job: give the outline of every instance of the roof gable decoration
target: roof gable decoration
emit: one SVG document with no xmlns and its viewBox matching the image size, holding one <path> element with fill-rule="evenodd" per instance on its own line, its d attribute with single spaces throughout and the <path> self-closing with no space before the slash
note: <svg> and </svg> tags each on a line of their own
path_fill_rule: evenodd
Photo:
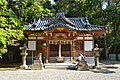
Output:
<svg viewBox="0 0 120 80">
<path fill-rule="evenodd" d="M 56 27 L 63 27 L 67 28 L 71 30 L 71 29 L 75 29 L 75 26 L 74 28 L 75 24 L 67 18 L 65 17 L 64 13 L 57 13 L 54 19 L 53 19 L 47 24 L 44 26 L 50 26 L 44 30 L 47 30 L 52 29 Z"/>
<path fill-rule="evenodd" d="M 38 26 L 41 20 L 40 18 L 36 19 L 38 18 L 35 18 L 32 24 Z"/>
<path fill-rule="evenodd" d="M 87 17 L 82 18 L 80 19 L 83 24 L 86 25 L 90 25 L 90 24 Z"/>
<path fill-rule="evenodd" d="M 71 22 L 68 18 L 65 17 L 64 13 L 57 13 L 56 15 L 56 19 L 59 19 L 64 20 L 64 21 L 72 26 L 75 26 L 75 24 Z"/>
</svg>

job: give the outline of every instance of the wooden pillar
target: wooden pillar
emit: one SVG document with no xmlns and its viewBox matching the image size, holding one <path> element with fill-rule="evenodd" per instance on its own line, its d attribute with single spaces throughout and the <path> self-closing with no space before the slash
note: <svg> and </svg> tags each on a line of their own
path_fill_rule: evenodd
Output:
<svg viewBox="0 0 120 80">
<path fill-rule="evenodd" d="M 70 45 L 71 43 L 71 63 L 75 63 L 74 56 L 75 53 L 74 42 L 71 41 Z"/>
<path fill-rule="evenodd" d="M 71 63 L 73 59 L 72 60 L 72 55 L 73 49 L 72 48 L 72 44 L 70 42 L 71 54 Z"/>
<path fill-rule="evenodd" d="M 61 58 L 61 41 L 59 44 L 59 56 L 57 57 Z"/>
<path fill-rule="evenodd" d="M 85 34 L 83 37 L 83 54 L 85 57 Z"/>
<path fill-rule="evenodd" d="M 50 49 L 50 45 L 49 41 L 46 41 L 47 45 L 47 52 L 46 59 L 46 63 L 50 62 L 49 61 L 48 58 L 49 60 L 49 55 Z"/>
</svg>

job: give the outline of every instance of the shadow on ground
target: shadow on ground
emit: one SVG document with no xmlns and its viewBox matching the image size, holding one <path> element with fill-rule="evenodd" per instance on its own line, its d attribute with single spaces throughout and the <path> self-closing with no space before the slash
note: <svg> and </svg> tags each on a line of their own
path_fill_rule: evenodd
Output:
<svg viewBox="0 0 120 80">
<path fill-rule="evenodd" d="M 120 61 L 116 61 L 108 60 L 100 60 L 101 65 L 102 64 L 109 65 L 119 65 L 120 63 Z"/>
<path fill-rule="evenodd" d="M 4 63 L 0 63 L 0 71 L 15 71 L 19 69 L 20 64 L 12 64 Z"/>
<path fill-rule="evenodd" d="M 108 74 L 115 73 L 115 71 L 111 71 L 107 69 L 92 69 L 94 70 L 89 70 L 95 73 L 101 73 Z"/>
</svg>

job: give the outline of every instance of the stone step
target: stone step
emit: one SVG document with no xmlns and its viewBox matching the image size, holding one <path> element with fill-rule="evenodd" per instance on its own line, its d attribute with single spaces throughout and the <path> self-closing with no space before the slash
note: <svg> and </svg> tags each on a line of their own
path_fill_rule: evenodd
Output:
<svg viewBox="0 0 120 80">
<path fill-rule="evenodd" d="M 57 63 L 57 57 L 50 57 L 49 59 L 49 63 Z M 66 63 L 67 62 L 71 62 L 70 57 L 64 57 L 64 62 Z"/>
<path fill-rule="evenodd" d="M 41 61 L 37 60 L 35 60 L 31 67 L 32 70 L 42 70 L 43 68 L 43 63 L 42 65 Z"/>
<path fill-rule="evenodd" d="M 73 64 L 69 63 L 71 64 L 63 63 L 47 63 L 49 64 L 44 64 L 45 68 L 46 69 L 76 69 L 76 64 Z"/>
</svg>

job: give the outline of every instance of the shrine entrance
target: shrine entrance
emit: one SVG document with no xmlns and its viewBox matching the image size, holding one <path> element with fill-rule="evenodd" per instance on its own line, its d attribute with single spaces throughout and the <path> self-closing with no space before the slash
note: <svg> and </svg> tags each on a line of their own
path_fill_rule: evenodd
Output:
<svg viewBox="0 0 120 80">
<path fill-rule="evenodd" d="M 71 51 L 70 46 L 70 44 L 61 44 L 61 56 L 68 57 L 72 56 L 71 55 L 70 52 Z M 50 57 L 54 57 L 59 56 L 59 44 L 50 44 Z"/>
<path fill-rule="evenodd" d="M 71 60 L 71 46 L 70 42 L 66 41 L 61 41 L 61 44 L 54 42 L 54 45 L 53 42 L 51 45 L 50 43 L 50 48 L 49 59 L 50 63 L 57 63 L 56 59 L 58 59 L 56 58 L 61 56 L 64 57 L 64 61 L 62 62 L 70 62 Z M 58 42 L 59 42 L 59 41 L 58 40 Z"/>
</svg>

